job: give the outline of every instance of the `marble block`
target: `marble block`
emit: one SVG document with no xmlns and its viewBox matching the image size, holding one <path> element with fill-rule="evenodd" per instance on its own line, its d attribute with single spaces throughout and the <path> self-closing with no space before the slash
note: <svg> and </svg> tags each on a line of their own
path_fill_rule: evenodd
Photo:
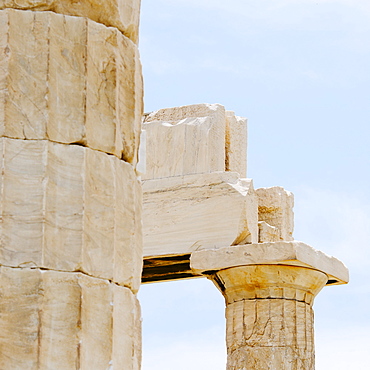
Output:
<svg viewBox="0 0 370 370">
<path fill-rule="evenodd" d="M 107 279 L 131 287 L 135 292 L 139 289 L 142 264 L 141 204 L 141 188 L 132 166 L 114 156 L 77 145 L 67 145 L 55 143 L 45 140 L 22 140 L 4 138 L 0 140 L 1 164 L 4 171 L 0 177 L 1 201 L 1 229 L 0 264 L 16 267 L 39 267 L 67 271 L 83 271 L 90 275 Z"/>
<path fill-rule="evenodd" d="M 245 118 L 237 117 L 233 112 L 225 111 L 224 107 L 218 104 L 200 104 L 194 105 L 163 109 L 144 115 L 143 129 L 146 133 L 146 171 L 142 179 L 150 179 L 223 171 L 239 172 L 240 177 L 246 177 L 247 126 Z"/>
<path fill-rule="evenodd" d="M 226 123 L 224 107 L 216 104 L 212 105 L 205 104 L 192 106 L 166 109 L 151 113 L 144 118 L 143 128 L 146 132 L 146 172 L 142 179 L 150 179 L 198 173 L 206 173 L 225 170 L 225 129 Z"/>
<path fill-rule="evenodd" d="M 138 42 L 138 32 L 141 0 L 107 0 L 103 1 L 95 0 L 80 0 L 78 1 L 70 0 L 0 0 L 0 9 L 10 8 L 22 10 L 45 11 L 50 11 L 61 14 L 73 16 L 85 17 L 102 24 L 106 26 L 116 27 L 126 36 L 136 43 Z"/>
<path fill-rule="evenodd" d="M 18 139 L 44 139 L 67 144 L 76 143 L 114 155 L 136 165 L 141 130 L 142 102 L 142 87 L 141 68 L 137 46 L 117 30 L 81 17 L 68 16 L 47 12 L 23 11 L 8 9 L 0 10 L 0 135 Z"/>
<path fill-rule="evenodd" d="M 139 303 L 135 295 L 128 289 L 102 279 L 89 277 L 83 274 L 23 268 L 10 268 L 1 266 L 0 271 L 0 292 L 2 298 L 0 304 L 0 369 L 56 369 L 60 370 L 79 369 L 106 369 L 139 370 L 141 358 L 141 316 Z"/>
<path fill-rule="evenodd" d="M 201 249 L 218 248 L 238 244 L 258 242 L 257 200 L 251 180 L 239 179 L 238 174 L 231 172 L 200 174 L 143 181 L 143 232 L 144 256 L 149 256 L 185 254 Z"/>
<path fill-rule="evenodd" d="M 292 193 L 281 187 L 275 186 L 277 187 L 263 188 L 255 189 L 258 197 L 258 220 L 266 222 L 269 225 L 278 229 L 280 240 L 284 240 L 288 241 L 293 240 L 294 218 L 293 208 L 294 204 L 294 197 Z"/>
</svg>

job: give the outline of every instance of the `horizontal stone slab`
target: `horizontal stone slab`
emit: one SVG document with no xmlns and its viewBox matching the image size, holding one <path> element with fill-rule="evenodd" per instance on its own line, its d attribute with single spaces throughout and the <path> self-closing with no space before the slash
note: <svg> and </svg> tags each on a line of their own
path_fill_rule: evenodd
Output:
<svg viewBox="0 0 370 370">
<path fill-rule="evenodd" d="M 0 369 L 107 369 L 111 367 L 124 370 L 136 370 L 140 369 L 141 351 L 141 316 L 139 303 L 135 295 L 128 289 L 98 278 L 93 278 L 80 273 L 70 273 L 32 269 L 10 268 L 1 266 L 0 271 L 0 292 L 1 296 L 0 307 Z"/>
<path fill-rule="evenodd" d="M 142 88 L 141 67 L 137 46 L 115 28 L 108 27 L 85 18 L 61 15 L 50 12 L 21 11 L 8 9 L 0 12 L 0 136 L 22 139 L 45 139 L 66 144 L 75 143 L 115 155 L 135 165 L 137 161 L 137 153 L 140 139 L 142 112 Z"/>
<path fill-rule="evenodd" d="M 15 267 L 38 267 L 67 271 L 83 271 L 90 275 L 110 280 L 130 287 L 135 291 L 139 288 L 142 265 L 141 200 L 141 186 L 131 165 L 111 155 L 80 146 L 59 144 L 44 140 L 23 140 L 0 138 L 0 145 L 2 173 L 0 177 L 1 201 L 1 231 L 0 264 Z"/>
<path fill-rule="evenodd" d="M 270 264 L 294 266 L 308 267 L 325 273 L 328 277 L 328 284 L 346 284 L 349 280 L 349 275 L 348 270 L 342 262 L 335 258 L 315 249 L 304 243 L 297 241 L 283 242 L 260 243 L 238 246 L 234 246 L 211 250 L 197 251 L 193 252 L 190 258 L 190 265 L 194 273 L 198 274 L 227 269 L 233 267 L 251 265 L 259 265 Z"/>
<path fill-rule="evenodd" d="M 44 11 L 50 11 L 61 14 L 73 16 L 86 17 L 92 20 L 105 25 L 115 27 L 121 31 L 125 35 L 137 43 L 138 39 L 138 34 L 140 10 L 140 0 L 107 0 L 103 1 L 95 0 L 80 0 L 78 1 L 70 0 L 0 0 L 0 9 L 10 8 L 23 10 Z"/>
<path fill-rule="evenodd" d="M 252 180 L 240 179 L 237 173 L 227 172 L 181 176 L 154 180 L 143 181 L 143 231 L 144 257 L 166 255 L 183 255 L 202 249 L 220 248 L 234 244 L 242 244 L 258 241 L 257 199 L 253 187 Z"/>
</svg>

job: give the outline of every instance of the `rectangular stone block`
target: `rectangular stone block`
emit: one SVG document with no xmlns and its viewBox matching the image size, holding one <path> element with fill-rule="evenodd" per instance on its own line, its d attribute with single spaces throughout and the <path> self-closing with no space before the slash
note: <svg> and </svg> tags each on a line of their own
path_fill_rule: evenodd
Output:
<svg viewBox="0 0 370 370">
<path fill-rule="evenodd" d="M 223 106 L 216 104 L 202 104 L 175 108 L 162 109 L 145 116 L 143 128 L 146 132 L 146 172 L 143 176 L 144 179 L 151 179 L 182 175 L 207 173 L 218 171 L 225 171 L 225 143 L 226 125 L 225 110 Z"/>
<path fill-rule="evenodd" d="M 131 163 L 137 163 L 138 150 L 140 142 L 142 116 L 143 114 L 143 83 L 142 72 L 139 53 L 137 47 L 133 47 L 131 41 L 124 37 L 118 34 L 117 42 L 119 52 L 116 59 L 117 69 L 117 84 L 116 88 L 117 102 L 117 119 L 116 150 L 122 151 L 122 159 Z"/>
<path fill-rule="evenodd" d="M 226 111 L 226 137 L 225 141 L 226 159 L 225 170 L 239 173 L 240 177 L 245 178 L 247 175 L 247 120 L 241 117 L 235 116 L 234 112 Z"/>
<path fill-rule="evenodd" d="M 134 172 L 129 170 L 129 166 L 122 166 L 121 160 L 114 160 L 115 184 L 115 224 L 114 235 L 116 248 L 114 250 L 113 258 L 114 264 L 113 281 L 122 282 L 131 287 L 135 292 L 139 290 L 141 281 L 140 281 L 143 265 L 142 250 L 142 194 L 141 185 L 138 181 Z M 120 207 L 116 205 L 124 205 Z"/>
<path fill-rule="evenodd" d="M 143 226 L 144 256 L 152 256 L 182 254 L 187 254 L 197 250 L 219 248 L 232 245 L 256 242 L 258 237 L 257 212 L 257 201 L 251 180 L 240 180 L 236 173 L 226 172 L 198 175 L 191 175 L 144 181 L 143 186 Z"/>
<path fill-rule="evenodd" d="M 6 88 L 8 93 L 5 99 L 5 128 L 4 135 L 10 137 L 37 139 L 42 139 L 46 137 L 47 115 L 47 98 L 48 88 L 46 83 L 48 71 L 49 48 L 47 36 L 49 25 L 45 20 L 47 15 L 42 13 L 9 11 L 5 11 L 8 15 L 8 23 L 4 30 L 0 30 L 7 35 L 8 41 L 4 51 L 0 55 L 7 60 Z"/>
<path fill-rule="evenodd" d="M 1 297 L 0 304 L 0 368 L 21 370 L 26 369 L 35 370 L 39 369 L 38 364 L 38 340 L 40 324 L 40 318 L 39 314 L 42 303 L 42 282 L 40 278 L 40 272 L 28 269 L 13 269 L 0 266 L 0 293 Z"/>
<path fill-rule="evenodd" d="M 44 22 L 49 24 L 49 31 L 46 37 L 49 41 L 49 68 L 48 73 L 45 77 L 48 82 L 49 89 L 48 94 L 48 110 L 47 137 L 49 140 L 66 143 L 84 142 L 85 133 L 86 97 L 85 93 L 87 72 L 86 64 L 87 54 L 87 20 L 83 18 L 59 16 L 61 15 L 52 16 L 44 13 L 36 13 L 39 14 L 45 14 L 44 18 Z"/>
<path fill-rule="evenodd" d="M 47 164 L 44 176 L 47 183 L 44 195 L 44 214 L 43 218 L 44 226 L 43 245 L 42 249 L 43 257 L 42 266 L 59 270 L 74 271 L 82 268 L 82 248 L 86 240 L 84 233 L 83 222 L 85 215 L 84 196 L 86 189 L 84 175 L 86 150 L 80 146 L 74 145 L 65 145 L 50 143 L 46 143 L 47 147 Z M 26 188 L 22 190 L 26 192 Z"/>
<path fill-rule="evenodd" d="M 41 266 L 43 262 L 44 216 L 44 203 L 46 188 L 45 176 L 47 157 L 47 141 L 15 140 L 1 138 L 3 153 L 1 158 L 3 171 L 2 176 L 2 195 L 1 200 L 2 206 L 1 231 L 2 244 L 0 250 L 0 264 L 14 266 Z"/>
<path fill-rule="evenodd" d="M 82 250 L 82 264 L 84 271 L 94 276 L 108 276 L 105 274 L 110 273 L 109 278 L 112 278 L 113 268 L 113 259 L 115 243 L 114 233 L 115 225 L 115 189 L 113 165 L 112 157 L 106 155 L 102 155 L 98 152 L 90 150 L 86 151 L 85 164 L 84 211 L 83 223 L 84 237 L 84 244 Z"/>
<path fill-rule="evenodd" d="M 140 285 L 142 265 L 141 202 L 141 188 L 132 166 L 114 156 L 75 145 L 67 145 L 38 140 L 23 140 L 0 138 L 0 149 L 4 153 L 1 159 L 4 173 L 0 176 L 0 184 L 2 191 L 1 236 L 3 241 L 0 251 L 0 264 L 16 267 L 23 266 L 41 267 L 65 271 L 84 271 L 90 275 L 114 281 L 137 291 Z"/>
<path fill-rule="evenodd" d="M 136 297 L 127 289 L 123 289 L 117 286 L 113 285 L 113 295 L 114 299 L 113 314 L 113 320 L 114 324 L 113 329 L 113 347 L 112 351 L 114 360 L 114 368 L 121 370 L 140 370 L 142 353 L 141 338 L 137 333 L 141 333 L 141 312 L 139 302 Z M 132 333 L 136 333 L 136 335 L 132 335 Z"/>
<path fill-rule="evenodd" d="M 173 176 L 182 175 L 184 172 L 185 135 L 185 125 L 181 124 L 175 127 L 169 124 L 163 123 L 158 121 L 148 123 L 143 125 L 147 136 L 146 145 L 146 173 L 142 176 L 144 180 L 149 179 L 163 178 Z"/>
<path fill-rule="evenodd" d="M 79 281 L 82 289 L 81 324 L 81 334 L 80 332 L 81 348 L 80 367 L 84 369 L 107 369 L 110 367 L 112 358 L 113 310 L 114 303 L 113 298 L 113 294 L 110 283 L 105 280 L 93 278 L 87 276 L 81 275 Z"/>
<path fill-rule="evenodd" d="M 67 144 L 76 143 L 101 151 L 115 155 L 119 158 L 136 165 L 141 129 L 142 105 L 142 89 L 141 68 L 137 46 L 115 28 L 105 26 L 82 17 L 74 17 L 47 12 L 23 11 L 7 9 L 0 11 L 0 64 L 1 68 L 0 77 L 1 94 L 0 113 L 0 134 L 7 137 L 23 139 L 46 139 Z"/>
<path fill-rule="evenodd" d="M 79 274 L 50 271 L 41 272 L 38 270 L 33 270 L 33 275 L 37 275 L 42 285 L 42 291 L 40 291 L 40 299 L 41 303 L 39 307 L 40 327 L 37 340 L 39 344 L 39 369 L 70 369 L 79 368 L 80 358 L 81 319 L 82 295 L 82 291 L 79 281 Z M 13 274 L 19 273 L 19 269 L 13 269 Z"/>
<path fill-rule="evenodd" d="M 126 163 L 114 157 L 96 151 L 86 150 L 85 163 L 85 183 L 83 227 L 84 233 L 84 241 L 82 259 L 82 269 L 92 275 L 110 279 L 131 287 L 135 291 L 139 290 L 142 265 L 142 253 L 141 214 L 141 187 L 132 168 Z"/>
<path fill-rule="evenodd" d="M 273 187 L 269 188 L 261 188 L 256 190 L 258 198 L 258 221 L 264 221 L 271 226 L 275 227 L 279 230 L 280 240 L 286 240 L 288 241 L 293 240 L 294 216 L 293 210 L 294 202 L 294 197 L 292 193 L 280 187 Z"/>
<path fill-rule="evenodd" d="M 3 30 L 0 33 L 0 136 L 4 135 L 5 128 L 4 124 L 5 122 L 5 103 L 7 94 L 8 78 L 8 72 L 9 58 L 7 50 L 8 42 L 8 32 L 9 34 L 8 25 L 8 17 L 6 12 L 0 12 L 0 30 Z"/>
<path fill-rule="evenodd" d="M 0 304 L 0 369 L 56 369 L 60 370 L 79 369 L 106 369 L 139 370 L 141 355 L 141 320 L 140 307 L 135 295 L 128 289 L 102 279 L 89 277 L 83 274 L 54 271 L 43 271 L 36 269 L 0 267 L 0 292 L 2 298 Z"/>
<path fill-rule="evenodd" d="M 83 0 L 79 1 L 67 0 L 60 0 L 56 1 L 52 0 L 0 0 L 0 9 L 9 8 L 24 10 L 29 10 L 50 11 L 66 15 L 72 15 L 82 17 L 86 17 L 92 20 L 105 25 L 118 28 L 123 34 L 131 39 L 136 43 L 138 40 L 138 33 L 140 9 L 141 0 L 108 0 L 103 2 L 96 0 Z"/>
<path fill-rule="evenodd" d="M 87 60 L 87 68 L 88 74 L 87 78 L 86 105 L 86 140 L 92 148 L 97 148 L 102 141 L 103 151 L 110 153 L 115 152 L 116 136 L 116 118 L 117 107 L 116 90 L 118 80 L 117 72 L 118 66 L 116 62 L 117 45 L 117 34 L 110 29 L 91 22 L 88 28 L 89 52 Z"/>
</svg>

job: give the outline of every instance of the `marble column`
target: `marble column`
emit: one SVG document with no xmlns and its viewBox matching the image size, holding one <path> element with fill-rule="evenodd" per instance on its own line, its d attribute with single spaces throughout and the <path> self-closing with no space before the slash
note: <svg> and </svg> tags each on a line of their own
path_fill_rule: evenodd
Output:
<svg viewBox="0 0 370 370">
<path fill-rule="evenodd" d="M 315 366 L 313 301 L 315 297 L 326 284 L 340 284 L 348 281 L 348 272 L 341 262 L 299 242 L 281 242 L 279 243 L 263 243 L 194 252 L 191 258 L 191 265 L 194 270 L 203 273 L 211 279 L 224 296 L 226 305 L 227 370 L 314 370 Z"/>
<path fill-rule="evenodd" d="M 141 188 L 135 169 L 137 163 L 143 101 L 141 69 L 137 45 L 140 8 L 140 0 L 71 1 L 29 0 L 0 0 L 0 167 L 0 333 L 0 369 L 87 369 L 112 369 L 139 370 L 141 360 L 141 317 L 137 294 L 141 281 L 142 259 L 141 210 L 142 205 Z"/>
</svg>

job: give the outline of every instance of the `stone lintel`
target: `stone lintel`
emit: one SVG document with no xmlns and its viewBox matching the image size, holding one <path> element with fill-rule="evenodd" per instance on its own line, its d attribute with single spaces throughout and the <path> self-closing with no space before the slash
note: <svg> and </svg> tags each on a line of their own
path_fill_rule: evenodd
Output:
<svg viewBox="0 0 370 370">
<path fill-rule="evenodd" d="M 281 265 L 305 267 L 320 271 L 326 274 L 328 278 L 326 285 L 345 284 L 349 282 L 349 275 L 348 270 L 342 262 L 335 258 L 313 248 L 305 243 L 297 241 L 289 242 L 278 242 L 251 244 L 242 245 L 210 250 L 205 250 L 193 252 L 190 259 L 190 265 L 195 274 L 209 274 L 217 271 L 239 266 L 256 265 Z"/>
<path fill-rule="evenodd" d="M 197 250 L 219 248 L 237 244 L 254 243 L 258 241 L 258 204 L 251 179 L 240 179 L 238 173 L 228 172 L 217 172 L 205 174 L 196 174 L 143 181 L 143 232 L 144 258 L 150 258 L 162 256 L 185 255 Z"/>
</svg>

